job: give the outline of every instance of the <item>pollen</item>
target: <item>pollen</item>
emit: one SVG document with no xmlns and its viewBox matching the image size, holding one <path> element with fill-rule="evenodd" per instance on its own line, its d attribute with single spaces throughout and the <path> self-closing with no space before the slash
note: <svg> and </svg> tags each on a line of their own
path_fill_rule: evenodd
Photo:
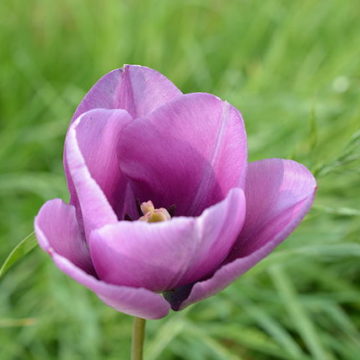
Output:
<svg viewBox="0 0 360 360">
<path fill-rule="evenodd" d="M 160 222 L 169 220 L 172 218 L 171 217 L 168 211 L 164 208 L 160 208 L 156 209 L 153 204 L 152 201 L 149 201 L 141 203 L 140 207 L 141 211 L 144 215 L 139 218 L 140 221 L 144 221 L 150 223 Z"/>
</svg>

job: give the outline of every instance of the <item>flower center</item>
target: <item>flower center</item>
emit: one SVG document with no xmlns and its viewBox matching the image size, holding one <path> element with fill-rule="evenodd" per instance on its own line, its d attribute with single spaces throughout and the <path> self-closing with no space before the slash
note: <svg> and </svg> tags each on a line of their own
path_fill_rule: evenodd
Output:
<svg viewBox="0 0 360 360">
<path fill-rule="evenodd" d="M 140 207 L 141 211 L 144 215 L 139 218 L 140 221 L 145 221 L 149 223 L 159 222 L 166 221 L 171 219 L 171 217 L 168 211 L 164 208 L 155 209 L 154 204 L 153 205 L 152 201 L 149 201 L 141 203 Z"/>
</svg>

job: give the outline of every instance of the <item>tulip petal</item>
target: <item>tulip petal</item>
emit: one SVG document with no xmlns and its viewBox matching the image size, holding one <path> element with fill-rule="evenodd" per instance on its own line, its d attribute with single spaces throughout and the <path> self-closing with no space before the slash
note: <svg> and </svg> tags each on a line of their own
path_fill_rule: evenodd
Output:
<svg viewBox="0 0 360 360">
<path fill-rule="evenodd" d="M 265 245 L 269 240 L 269 236 L 276 236 L 283 231 L 285 226 L 291 225 L 293 230 L 299 223 L 310 208 L 313 201 L 316 189 L 316 180 L 309 170 L 303 165 L 291 160 L 275 159 L 267 159 L 250 163 L 246 183 L 247 214 L 246 221 L 244 228 L 232 251 L 230 260 L 250 254 Z M 279 228 L 275 227 L 275 223 L 281 226 Z M 283 225 L 281 221 L 286 221 Z"/>
<path fill-rule="evenodd" d="M 55 252 L 64 257 L 86 272 L 93 274 L 94 270 L 85 239 L 79 230 L 74 207 L 65 203 L 60 199 L 53 199 L 45 203 L 41 208 L 35 220 L 35 229 L 40 246 L 46 251 L 50 253 Z M 39 234 L 42 231 L 49 234 L 49 238 L 45 238 Z"/>
<path fill-rule="evenodd" d="M 311 207 L 316 192 L 316 182 L 312 174 L 302 165 L 291 160 L 273 159 L 268 159 L 249 164 L 245 191 L 247 206 L 245 223 L 238 239 L 223 266 L 209 279 L 195 284 L 192 288 L 190 287 L 179 289 L 168 298 L 174 309 L 182 309 L 190 304 L 208 297 L 220 291 L 266 256 L 294 230 Z"/>
<path fill-rule="evenodd" d="M 145 289 L 122 286 L 118 286 L 107 284 L 99 280 L 86 271 L 87 263 L 88 259 L 85 256 L 86 251 L 79 226 L 76 219 L 75 210 L 72 206 L 64 203 L 60 199 L 56 199 L 48 202 L 43 206 L 35 220 L 35 230 L 40 246 L 51 255 L 54 262 L 59 269 L 72 278 L 96 293 L 101 300 L 118 311 L 134 316 L 150 319 L 160 318 L 166 316 L 170 307 L 166 300 L 160 295 Z"/>
<path fill-rule="evenodd" d="M 157 207 L 168 207 L 176 205 L 176 216 L 199 216 L 203 210 L 223 199 L 231 188 L 244 186 L 247 161 L 246 135 L 243 121 L 239 112 L 229 104 L 212 95 L 203 93 L 195 93 L 181 96 L 152 112 L 148 117 L 135 120 L 124 129 L 119 146 L 119 156 L 121 169 L 129 178 L 136 197 L 142 201 L 152 200 Z"/>
<path fill-rule="evenodd" d="M 182 94 L 173 83 L 160 73 L 147 67 L 135 65 L 126 65 L 121 69 L 117 69 L 112 71 L 104 76 L 91 88 L 78 107 L 73 117 L 73 121 L 83 113 L 95 108 L 118 109 L 125 109 L 134 117 L 144 116 L 163 104 Z"/>
<path fill-rule="evenodd" d="M 226 199 L 205 211 L 200 217 L 196 218 L 177 217 L 170 220 L 158 223 L 148 223 L 141 221 L 130 222 L 124 221 L 95 230 L 91 234 L 89 242 L 91 256 L 98 275 L 103 280 L 109 283 L 137 287 L 143 287 L 156 292 L 168 290 L 203 278 L 213 271 L 223 262 L 237 237 L 243 224 L 245 212 L 245 198 L 242 190 L 238 188 L 230 191 Z"/>
<path fill-rule="evenodd" d="M 147 67 L 135 65 L 125 65 L 123 68 L 114 70 L 102 77 L 88 92 L 78 107 L 72 119 L 73 122 L 84 113 L 94 109 L 124 109 L 134 117 L 144 116 L 151 112 L 158 107 L 182 94 L 173 83 L 160 73 Z M 67 150 L 65 147 L 64 154 L 64 167 L 68 185 L 71 196 L 71 203 L 78 208 L 78 200 L 73 181 L 70 176 L 67 158 Z M 128 187 L 126 196 L 132 197 L 132 191 Z M 127 211 L 132 212 L 133 208 Z"/>
<path fill-rule="evenodd" d="M 80 205 L 83 220 L 86 234 L 94 228 L 117 222 L 117 214 L 122 217 L 124 210 L 127 185 L 127 181 L 119 168 L 116 150 L 122 128 L 131 121 L 130 115 L 124 110 L 95 109 L 81 115 L 71 126 L 68 132 L 65 145 L 66 157 L 70 178 L 73 184 L 73 189 L 71 203 Z"/>
</svg>

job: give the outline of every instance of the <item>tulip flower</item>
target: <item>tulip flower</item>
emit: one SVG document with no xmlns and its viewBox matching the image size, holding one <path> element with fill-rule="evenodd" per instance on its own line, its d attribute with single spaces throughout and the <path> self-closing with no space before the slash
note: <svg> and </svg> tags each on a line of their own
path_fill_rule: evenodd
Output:
<svg viewBox="0 0 360 360">
<path fill-rule="evenodd" d="M 104 76 L 90 90 L 77 108 L 67 133 L 64 152 L 64 165 L 70 196 L 69 204 L 59 199 L 50 200 L 44 204 L 35 220 L 36 235 L 40 245 L 51 257 L 56 266 L 67 275 L 96 293 L 103 302 L 121 312 L 143 318 L 152 319 L 164 317 L 170 309 L 179 310 L 219 292 L 265 257 L 293 231 L 311 207 L 316 189 L 315 179 L 306 167 L 292 160 L 268 159 L 247 163 L 247 140 L 244 123 L 240 112 L 230 104 L 213 95 L 205 93 L 184 94 L 163 75 L 147 67 L 128 65 Z"/>
</svg>

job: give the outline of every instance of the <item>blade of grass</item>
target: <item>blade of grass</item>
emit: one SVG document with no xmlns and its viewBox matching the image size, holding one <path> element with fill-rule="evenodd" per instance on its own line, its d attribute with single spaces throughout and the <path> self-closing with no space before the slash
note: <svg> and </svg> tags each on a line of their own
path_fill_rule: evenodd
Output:
<svg viewBox="0 0 360 360">
<path fill-rule="evenodd" d="M 36 319 L 32 318 L 25 318 L 21 319 L 0 319 L 0 328 L 3 327 L 17 327 L 30 326 L 35 324 L 36 323 Z"/>
<path fill-rule="evenodd" d="M 157 330 L 156 335 L 149 344 L 146 348 L 145 352 L 147 360 L 154 360 L 159 358 L 166 347 L 171 343 L 174 338 L 176 338 L 179 333 L 181 333 L 184 328 L 185 323 L 182 321 L 180 321 L 176 318 L 172 318 L 166 322 L 161 328 Z"/>
<path fill-rule="evenodd" d="M 245 311 L 252 316 L 261 327 L 274 338 L 277 343 L 287 352 L 288 356 L 292 359 L 304 359 L 305 357 L 300 347 L 282 325 L 273 318 L 264 310 L 260 307 L 252 303 L 247 299 L 240 295 L 239 298 L 243 306 Z"/>
<path fill-rule="evenodd" d="M 299 299 L 295 289 L 283 270 L 280 266 L 272 266 L 269 270 L 269 272 L 281 298 L 294 326 L 303 340 L 315 360 L 328 360 L 332 358 L 328 351 L 324 347 L 318 335 L 318 332 L 315 325 L 311 320 L 309 315 Z"/>
<path fill-rule="evenodd" d="M 0 269 L 0 278 L 17 262 L 25 256 L 32 250 L 34 249 L 37 243 L 37 241 L 34 233 L 32 233 L 26 237 L 13 249 L 5 260 Z"/>
<path fill-rule="evenodd" d="M 193 323 L 186 321 L 186 336 L 193 336 L 202 342 L 205 346 L 218 355 L 220 359 L 229 360 L 239 360 L 243 359 L 237 354 L 237 355 L 232 354 L 227 348 L 215 339 L 207 334 L 208 333 L 197 326 Z"/>
</svg>

